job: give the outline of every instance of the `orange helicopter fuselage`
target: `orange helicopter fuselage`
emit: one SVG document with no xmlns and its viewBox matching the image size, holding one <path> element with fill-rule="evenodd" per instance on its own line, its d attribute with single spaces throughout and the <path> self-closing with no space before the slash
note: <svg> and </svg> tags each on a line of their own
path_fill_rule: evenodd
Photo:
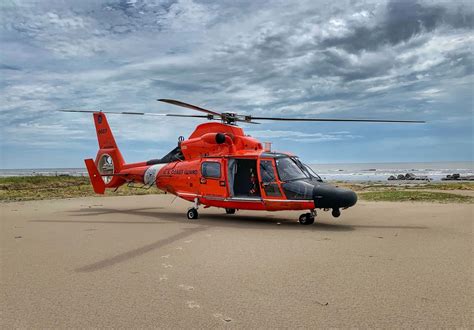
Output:
<svg viewBox="0 0 474 330">
<path fill-rule="evenodd" d="M 162 190 L 194 203 L 196 209 L 201 204 L 206 206 L 224 208 L 233 212 L 238 209 L 275 211 L 282 210 L 312 210 L 319 208 L 337 210 L 355 205 L 357 197 L 353 192 L 326 184 L 295 157 L 286 153 L 275 153 L 264 149 L 259 141 L 244 134 L 242 128 L 230 124 L 211 122 L 198 125 L 188 139 L 180 139 L 178 146 L 163 158 L 137 163 L 125 163 L 108 124 L 105 114 L 101 112 L 94 112 L 94 119 L 99 145 L 95 163 L 91 158 L 85 161 L 95 193 L 103 194 L 106 188 L 117 188 L 124 184 L 141 184 L 145 188 L 155 185 Z"/>
</svg>

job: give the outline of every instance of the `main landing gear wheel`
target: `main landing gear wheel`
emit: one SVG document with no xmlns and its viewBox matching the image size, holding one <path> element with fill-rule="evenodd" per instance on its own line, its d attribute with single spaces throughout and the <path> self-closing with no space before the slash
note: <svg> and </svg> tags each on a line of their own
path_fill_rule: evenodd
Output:
<svg viewBox="0 0 474 330">
<path fill-rule="evenodd" d="M 340 210 L 338 208 L 334 208 L 332 211 L 332 213 L 333 217 L 337 217 L 336 218 L 340 216 L 341 214 Z"/>
<path fill-rule="evenodd" d="M 227 215 L 228 214 L 235 214 L 236 210 L 237 209 L 227 208 L 225 210 Z"/>
<path fill-rule="evenodd" d="M 191 220 L 195 220 L 198 219 L 199 214 L 198 213 L 197 209 L 196 208 L 192 208 L 187 211 L 187 218 Z"/>
<path fill-rule="evenodd" d="M 309 225 L 313 224 L 315 220 L 314 216 L 310 213 L 307 213 L 300 215 L 299 219 L 299 223 L 302 225 Z"/>
</svg>

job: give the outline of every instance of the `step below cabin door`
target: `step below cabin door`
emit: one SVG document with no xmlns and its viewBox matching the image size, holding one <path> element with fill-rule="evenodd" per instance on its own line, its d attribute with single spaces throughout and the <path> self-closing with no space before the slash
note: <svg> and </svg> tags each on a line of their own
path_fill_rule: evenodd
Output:
<svg viewBox="0 0 474 330">
<path fill-rule="evenodd" d="M 283 198 L 278 181 L 275 166 L 274 159 L 268 158 L 270 159 L 260 159 L 259 164 L 259 170 L 260 186 L 263 199 L 281 199 Z"/>
</svg>

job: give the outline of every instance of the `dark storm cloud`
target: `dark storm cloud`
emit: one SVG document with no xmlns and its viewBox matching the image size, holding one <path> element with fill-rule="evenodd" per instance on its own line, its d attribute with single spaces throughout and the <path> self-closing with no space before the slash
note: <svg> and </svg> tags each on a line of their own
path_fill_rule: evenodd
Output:
<svg viewBox="0 0 474 330">
<path fill-rule="evenodd" d="M 387 6 L 385 16 L 378 24 L 373 27 L 367 27 L 363 26 L 355 27 L 349 35 L 338 38 L 332 38 L 324 40 L 322 45 L 326 47 L 331 47 L 336 46 L 341 47 L 350 52 L 358 52 L 362 50 L 374 50 L 382 46 L 389 44 L 394 45 L 406 41 L 415 36 L 424 33 L 433 31 L 437 27 L 441 25 L 446 25 L 457 29 L 461 28 L 472 29 L 474 22 L 474 16 L 472 12 L 463 11 L 463 7 L 459 7 L 451 11 L 441 5 L 431 4 L 423 4 L 416 1 L 398 0 L 392 0 Z"/>
</svg>

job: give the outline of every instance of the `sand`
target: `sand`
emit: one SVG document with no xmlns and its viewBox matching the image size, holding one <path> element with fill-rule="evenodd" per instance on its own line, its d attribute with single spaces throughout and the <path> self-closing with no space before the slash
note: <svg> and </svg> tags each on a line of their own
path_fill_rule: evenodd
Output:
<svg viewBox="0 0 474 330">
<path fill-rule="evenodd" d="M 185 212 L 189 204 L 168 195 L 73 199 L 0 204 L 1 216 L 1 328 L 116 327 L 134 328 L 169 327 L 307 327 L 473 327 L 472 262 L 473 204 L 383 203 L 360 202 L 337 220 L 321 211 L 314 226 L 302 226 L 297 223 L 298 212 L 271 213 L 243 211 L 228 216 L 220 209 L 201 209 L 199 221 L 186 220 Z"/>
</svg>

